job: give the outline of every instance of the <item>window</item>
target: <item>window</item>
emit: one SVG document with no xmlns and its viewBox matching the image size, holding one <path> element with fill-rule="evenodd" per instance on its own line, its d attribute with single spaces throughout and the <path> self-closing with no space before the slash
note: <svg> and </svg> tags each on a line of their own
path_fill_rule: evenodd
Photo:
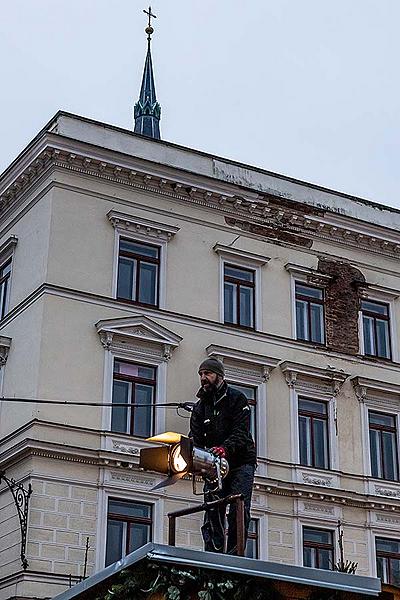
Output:
<svg viewBox="0 0 400 600">
<path fill-rule="evenodd" d="M 1 319 L 5 316 L 8 311 L 9 288 L 10 284 L 11 270 L 11 265 L 12 261 L 10 259 L 3 263 L 0 267 L 0 317 Z"/>
<path fill-rule="evenodd" d="M 377 572 L 377 576 L 381 579 L 383 583 L 387 583 L 399 586 L 400 584 L 400 542 L 392 539 L 376 538 L 376 550 Z"/>
<path fill-rule="evenodd" d="M 117 290 L 117 298 L 120 299 L 130 300 L 136 303 L 144 305 L 159 306 L 159 283 L 160 249 L 158 246 L 126 239 L 120 237 L 119 246 L 118 273 Z"/>
<path fill-rule="evenodd" d="M 255 271 L 231 265 L 225 264 L 224 267 L 224 322 L 227 324 L 237 325 L 242 327 L 255 328 Z"/>
<path fill-rule="evenodd" d="M 300 397 L 298 401 L 299 441 L 300 464 L 306 466 L 328 469 L 329 465 L 328 421 L 328 407 L 326 402 L 307 399 Z"/>
<path fill-rule="evenodd" d="M 370 445 L 371 473 L 373 477 L 396 481 L 398 480 L 398 472 L 397 443 L 396 439 L 397 435 L 396 417 L 393 415 L 369 411 L 369 433 Z"/>
<path fill-rule="evenodd" d="M 154 429 L 154 405 L 156 382 L 156 367 L 148 366 L 127 362 L 115 359 L 114 362 L 112 403 L 121 404 L 125 406 L 112 406 L 111 427 L 112 432 L 118 432 L 146 438 L 152 436 Z"/>
<path fill-rule="evenodd" d="M 233 383 L 229 383 L 230 387 L 237 390 L 245 395 L 248 401 L 250 409 L 250 430 L 254 440 L 256 441 L 257 437 L 256 422 L 256 387 Z"/>
<path fill-rule="evenodd" d="M 296 317 L 296 335 L 297 339 L 321 344 L 325 344 L 324 319 L 324 294 L 323 289 L 296 282 L 295 287 Z"/>
<path fill-rule="evenodd" d="M 250 558 L 258 559 L 258 519 L 250 519 L 249 527 L 248 532 L 248 537 L 245 552 L 245 557 Z"/>
<path fill-rule="evenodd" d="M 131 501 L 114 499 L 109 499 L 108 506 L 106 551 L 106 566 L 115 562 L 139 548 L 151 540 L 152 534 L 152 505 L 137 503 Z"/>
<path fill-rule="evenodd" d="M 303 527 L 303 562 L 304 566 L 325 569 L 332 569 L 334 564 L 333 532 L 332 531 L 307 527 Z"/>
<path fill-rule="evenodd" d="M 363 350 L 365 355 L 391 359 L 391 353 L 389 308 L 388 304 L 367 300 L 362 300 L 361 304 L 363 335 Z"/>
</svg>

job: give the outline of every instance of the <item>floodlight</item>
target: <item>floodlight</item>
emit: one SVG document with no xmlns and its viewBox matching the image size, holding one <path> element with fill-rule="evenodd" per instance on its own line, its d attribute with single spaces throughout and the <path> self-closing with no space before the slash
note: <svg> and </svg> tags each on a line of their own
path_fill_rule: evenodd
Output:
<svg viewBox="0 0 400 600">
<path fill-rule="evenodd" d="M 222 480 L 228 473 L 229 469 L 228 462 L 224 459 L 216 456 L 209 451 L 194 446 L 191 438 L 172 432 L 167 432 L 147 439 L 156 442 L 161 446 L 141 449 L 139 466 L 145 470 L 154 471 L 168 475 L 167 479 L 158 484 L 153 489 L 164 487 L 171 485 L 186 475 L 193 475 L 194 493 L 195 493 L 195 475 L 201 475 L 205 479 L 216 484 L 216 489 L 222 489 Z"/>
</svg>

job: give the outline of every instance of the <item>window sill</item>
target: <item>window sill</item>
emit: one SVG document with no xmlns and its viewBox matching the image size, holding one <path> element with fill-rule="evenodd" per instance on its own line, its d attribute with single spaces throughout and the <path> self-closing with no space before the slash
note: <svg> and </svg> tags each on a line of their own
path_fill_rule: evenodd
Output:
<svg viewBox="0 0 400 600">
<path fill-rule="evenodd" d="M 116 301 L 122 303 L 127 303 L 127 304 L 141 307 L 148 308 L 158 309 L 160 308 L 158 304 L 152 304 L 140 302 L 120 297 L 115 298 Z"/>
<path fill-rule="evenodd" d="M 230 328 L 235 329 L 247 331 L 252 332 L 250 331 L 257 332 L 257 330 L 255 326 L 254 327 L 241 325 L 236 324 L 227 322 L 225 322 L 222 324 Z"/>
</svg>

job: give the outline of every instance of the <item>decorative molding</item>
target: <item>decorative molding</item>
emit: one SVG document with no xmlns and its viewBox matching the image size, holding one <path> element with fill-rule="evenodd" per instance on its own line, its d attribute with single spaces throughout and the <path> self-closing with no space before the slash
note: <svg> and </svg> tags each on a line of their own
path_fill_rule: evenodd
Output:
<svg viewBox="0 0 400 600">
<path fill-rule="evenodd" d="M 140 451 L 140 448 L 132 444 L 130 444 L 126 442 L 120 442 L 122 441 L 116 439 L 112 439 L 111 441 L 112 445 L 112 449 L 124 453 L 132 455 L 139 455 Z"/>
<path fill-rule="evenodd" d="M 302 472 L 301 474 L 303 482 L 306 484 L 311 485 L 326 487 L 332 487 L 333 485 L 333 477 L 326 477 Z"/>
<path fill-rule="evenodd" d="M 213 248 L 216 253 L 224 259 L 238 261 L 238 260 L 242 263 L 251 266 L 262 266 L 266 264 L 271 259 L 268 257 L 253 253 L 236 248 L 216 243 Z"/>
<path fill-rule="evenodd" d="M 331 516 L 335 516 L 335 508 L 334 506 L 326 505 L 327 504 L 308 502 L 304 501 L 302 504 L 305 512 L 318 513 Z"/>
<path fill-rule="evenodd" d="M 340 369 L 329 366 L 325 368 L 316 367 L 288 361 L 284 361 L 280 365 L 281 370 L 285 376 L 288 386 L 292 388 L 300 388 L 304 382 L 304 379 L 313 379 L 319 382 L 326 382 L 329 386 L 329 390 L 332 396 L 336 396 L 339 392 L 343 384 L 349 376 L 349 374 Z"/>
<path fill-rule="evenodd" d="M 294 263 L 286 263 L 285 268 L 295 279 L 299 279 L 312 285 L 315 285 L 321 287 L 325 287 L 329 284 L 332 279 L 332 276 L 325 274 L 319 272 L 314 269 L 293 264 Z"/>
<path fill-rule="evenodd" d="M 377 254 L 396 258 L 400 256 L 400 232 L 386 227 L 363 222 L 319 208 L 307 206 L 305 211 L 300 202 L 289 201 L 283 206 L 281 199 L 275 196 L 253 192 L 237 192 L 238 186 L 211 180 L 209 184 L 198 184 L 199 176 L 193 186 L 193 177 L 189 180 L 179 179 L 175 176 L 165 176 L 161 171 L 170 173 L 171 169 L 155 166 L 160 172 L 156 173 L 143 166 L 144 162 L 129 156 L 129 165 L 89 156 L 87 152 L 71 151 L 61 147 L 64 141 L 47 132 L 47 139 L 41 142 L 48 145 L 31 158 L 26 157 L 23 166 L 13 180 L 11 173 L 3 181 L 3 187 L 0 191 L 0 214 L 5 212 L 51 168 L 61 169 L 94 177 L 113 183 L 151 192 L 225 213 L 241 216 L 250 222 L 262 224 L 275 230 L 280 230 L 307 238 L 334 242 L 342 246 L 353 247 Z M 106 149 L 107 155 L 112 153 Z"/>
<path fill-rule="evenodd" d="M 4 366 L 6 364 L 11 344 L 12 340 L 11 338 L 4 336 L 0 336 L 0 367 Z"/>
<path fill-rule="evenodd" d="M 400 489 L 389 488 L 384 486 L 375 484 L 374 487 L 375 494 L 379 496 L 382 496 L 386 497 L 399 499 L 400 497 Z"/>
<path fill-rule="evenodd" d="M 385 525 L 400 525 L 400 517 L 395 517 L 395 516 L 383 513 L 375 513 L 375 519 L 377 523 L 381 523 Z"/>
<path fill-rule="evenodd" d="M 126 317 L 109 320 L 100 321 L 96 324 L 96 328 L 103 346 L 107 351 L 116 350 L 121 350 L 127 352 L 146 354 L 153 356 L 158 356 L 163 360 L 167 361 L 171 358 L 173 349 L 177 347 L 183 339 L 180 336 L 160 325 L 150 318 L 142 315 L 131 317 Z M 160 352 L 156 351 L 159 347 Z"/>
<path fill-rule="evenodd" d="M 133 484 L 137 484 L 148 487 L 152 487 L 156 485 L 158 481 L 156 479 L 148 477 L 143 477 L 138 474 L 128 473 L 121 471 L 110 471 L 109 473 L 110 477 L 110 481 L 116 482 L 121 483 L 119 482 L 127 483 L 131 485 Z"/>
<path fill-rule="evenodd" d="M 126 231 L 138 233 L 151 238 L 165 241 L 169 241 L 179 230 L 180 228 L 175 226 L 167 225 L 154 221 L 119 212 L 111 209 L 106 215 L 114 227 L 120 231 Z"/>
<path fill-rule="evenodd" d="M 18 240 L 17 236 L 13 235 L 11 235 L 4 243 L 0 245 L 0 259 L 1 261 L 5 260 L 7 256 L 12 254 L 18 242 Z"/>
<path fill-rule="evenodd" d="M 383 397 L 386 396 L 391 400 L 400 403 L 400 384 L 391 383 L 358 376 L 354 376 L 350 380 L 353 386 L 356 397 L 360 402 L 364 402 L 368 399 L 372 399 L 379 402 L 379 397 L 376 396 L 377 393 Z"/>
<path fill-rule="evenodd" d="M 206 348 L 207 355 L 216 357 L 224 363 L 233 376 L 237 372 L 244 375 L 252 374 L 258 377 L 264 381 L 268 381 L 272 370 L 279 364 L 280 359 L 243 351 L 213 344 Z"/>
</svg>

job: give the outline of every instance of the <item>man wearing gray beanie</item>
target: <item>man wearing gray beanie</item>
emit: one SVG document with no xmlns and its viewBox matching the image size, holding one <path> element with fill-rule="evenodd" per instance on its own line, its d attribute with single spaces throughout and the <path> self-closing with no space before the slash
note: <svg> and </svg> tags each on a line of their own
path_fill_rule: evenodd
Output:
<svg viewBox="0 0 400 600">
<path fill-rule="evenodd" d="M 250 507 L 256 460 L 255 445 L 250 430 L 250 410 L 247 399 L 242 393 L 229 386 L 225 380 L 224 364 L 215 357 L 209 357 L 201 363 L 198 370 L 201 386 L 197 394 L 199 399 L 193 409 L 190 424 L 190 434 L 195 446 L 208 449 L 215 455 L 226 459 L 229 464 L 229 474 L 223 481 L 222 490 L 214 491 L 215 485 L 206 482 L 204 488 L 205 501 L 211 501 L 233 494 L 243 494 L 245 506 L 245 540 L 247 535 L 250 518 Z M 205 551 L 224 552 L 225 544 L 224 526 L 225 520 L 225 507 L 220 506 L 206 512 L 202 529 Z M 237 554 L 236 505 L 231 503 L 228 516 L 228 531 L 226 553 Z"/>
</svg>

